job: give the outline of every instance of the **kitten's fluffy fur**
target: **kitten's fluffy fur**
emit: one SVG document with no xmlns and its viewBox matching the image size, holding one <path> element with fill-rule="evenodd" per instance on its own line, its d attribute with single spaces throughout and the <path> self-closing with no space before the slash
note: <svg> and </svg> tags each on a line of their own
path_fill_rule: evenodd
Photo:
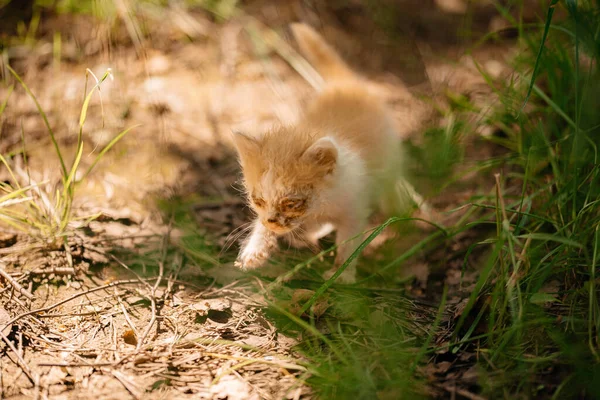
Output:
<svg viewBox="0 0 600 400">
<path fill-rule="evenodd" d="M 261 266 L 277 245 L 277 237 L 284 237 L 294 244 L 316 244 L 318 239 L 336 229 L 338 246 L 335 264 L 339 266 L 345 261 L 360 242 L 360 237 L 350 240 L 365 230 L 368 216 L 375 206 L 386 212 L 397 211 L 399 203 L 400 148 L 393 122 L 383 101 L 368 89 L 364 81 L 353 73 L 331 47 L 311 28 L 303 24 L 292 24 L 292 31 L 302 51 L 326 81 L 325 86 L 295 126 L 277 127 L 258 137 L 251 137 L 240 133 L 234 135 L 250 205 L 257 215 L 251 234 L 246 238 L 236 263 L 240 267 L 249 269 Z M 342 280 L 353 281 L 355 277 L 354 262 L 340 275 Z"/>
</svg>

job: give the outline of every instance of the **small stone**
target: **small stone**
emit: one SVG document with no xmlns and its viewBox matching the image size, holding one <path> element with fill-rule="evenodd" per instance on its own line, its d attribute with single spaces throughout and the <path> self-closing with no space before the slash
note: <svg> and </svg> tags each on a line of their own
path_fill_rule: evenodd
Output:
<svg viewBox="0 0 600 400">
<path fill-rule="evenodd" d="M 503 70 L 503 64 L 496 60 L 488 60 L 488 61 L 484 63 L 484 67 L 488 73 L 488 74 L 494 78 L 498 78 L 501 74 Z"/>
<path fill-rule="evenodd" d="M 191 308 L 197 311 L 204 312 L 208 312 L 209 310 L 220 311 L 225 311 L 230 309 L 232 305 L 231 301 L 227 299 L 219 298 L 217 299 L 206 299 L 192 305 L 191 304 Z"/>
<path fill-rule="evenodd" d="M 167 73 L 171 68 L 171 63 L 169 59 L 165 56 L 161 54 L 158 54 L 153 56 L 148 60 L 147 65 L 147 69 L 149 74 L 154 75 L 161 75 Z"/>
</svg>

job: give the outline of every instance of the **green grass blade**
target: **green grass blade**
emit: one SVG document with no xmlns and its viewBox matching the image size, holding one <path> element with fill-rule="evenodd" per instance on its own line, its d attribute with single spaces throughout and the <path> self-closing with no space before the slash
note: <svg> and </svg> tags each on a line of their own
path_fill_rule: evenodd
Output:
<svg viewBox="0 0 600 400">
<path fill-rule="evenodd" d="M 15 176 L 12 169 L 9 165 L 7 161 L 1 153 L 0 155 L 0 161 L 7 169 L 11 178 L 16 186 L 18 187 L 16 188 L 20 188 L 18 181 Z"/>
<path fill-rule="evenodd" d="M 522 112 L 526 105 L 529 99 L 535 83 L 535 81 L 539 67 L 541 58 L 552 20 L 553 16 L 558 0 L 552 0 L 549 6 L 545 23 L 542 37 L 539 50 L 536 59 L 533 70 L 531 79 L 524 102 L 517 116 Z"/>
<path fill-rule="evenodd" d="M 60 162 L 61 168 L 63 175 L 63 180 L 68 175 L 66 165 L 62 156 L 62 154 L 57 142 L 53 131 L 49 123 L 48 119 L 46 115 L 34 94 L 32 92 L 17 73 L 9 65 L 5 65 L 14 77 L 20 84 L 29 96 L 34 102 L 38 111 L 41 116 L 48 131 L 52 142 Z"/>
<path fill-rule="evenodd" d="M 414 218 L 406 218 L 392 217 L 375 229 L 354 251 L 350 256 L 338 269 L 324 284 L 319 287 L 313 295 L 303 306 L 300 312 L 300 316 L 309 309 L 316 301 L 335 281 L 355 258 L 363 251 L 365 247 L 375 239 L 385 228 L 391 224 L 400 221 L 411 220 Z"/>
<path fill-rule="evenodd" d="M 442 298 L 435 319 L 430 329 L 427 338 L 421 347 L 410 368 L 410 373 L 413 374 L 418 366 L 420 361 L 427 352 L 442 319 L 442 317 L 446 308 L 446 304 L 448 288 L 446 284 L 443 289 Z"/>
<path fill-rule="evenodd" d="M 475 287 L 471 293 L 468 301 L 462 312 L 462 314 L 456 324 L 453 335 L 456 338 L 466 319 L 475 303 L 477 298 L 491 274 L 498 258 L 503 245 L 502 241 L 498 239 L 491 255 L 487 262 L 487 265 L 483 269 L 476 283 Z"/>
<path fill-rule="evenodd" d="M 2 221 L 6 224 L 22 232 L 27 233 L 29 231 L 27 222 L 15 220 L 13 218 L 9 217 L 4 214 L 0 213 L 0 220 Z"/>
<path fill-rule="evenodd" d="M 573 129 L 577 129 L 577 125 L 553 100 L 536 85 L 533 85 L 533 90 L 535 90 L 536 94 L 541 97 L 544 101 L 554 109 L 556 113 L 560 115 Z"/>
<path fill-rule="evenodd" d="M 7 96 L 6 97 L 0 106 L 0 116 L 2 116 L 7 105 L 10 97 L 14 89 L 14 85 L 11 85 L 8 90 Z"/>
<path fill-rule="evenodd" d="M 81 180 L 83 180 L 89 175 L 96 165 L 107 152 L 118 142 L 128 133 L 133 129 L 142 125 L 138 124 L 126 129 L 113 138 L 100 152 L 93 162 L 84 174 Z"/>
<path fill-rule="evenodd" d="M 94 87 L 90 91 L 86 96 L 83 103 L 80 115 L 79 123 L 80 129 L 82 129 L 86 119 L 89 106 L 92 96 L 96 90 L 99 90 L 100 86 L 111 74 L 111 70 L 107 69 L 103 76 L 99 79 Z"/>
<path fill-rule="evenodd" d="M 283 315 L 302 328 L 309 332 L 316 337 L 325 343 L 338 358 L 343 362 L 347 364 L 348 362 L 346 358 L 339 348 L 332 343 L 329 339 L 314 326 L 306 322 L 297 316 L 291 313 L 285 309 L 270 301 L 266 300 L 270 307 Z"/>
<path fill-rule="evenodd" d="M 592 261 L 590 268 L 589 293 L 588 326 L 588 343 L 590 350 L 598 362 L 600 362 L 600 358 L 596 346 L 600 343 L 599 339 L 600 331 L 598 330 L 600 323 L 600 318 L 598 315 L 598 303 L 596 287 L 596 267 L 598 259 L 598 248 L 600 245 L 600 224 L 597 224 L 595 229 L 594 238 L 594 247 Z"/>
<path fill-rule="evenodd" d="M 38 185 L 31 185 L 29 186 L 20 188 L 9 193 L 1 197 L 0 198 L 0 207 L 4 207 L 3 203 L 16 198 L 22 195 L 27 192 L 31 189 L 37 186 Z M 31 197 L 27 196 L 25 197 L 29 198 Z"/>
<path fill-rule="evenodd" d="M 79 141 L 76 156 L 74 160 L 73 165 L 65 182 L 64 186 L 64 190 L 65 192 L 70 191 L 71 184 L 73 181 L 75 177 L 76 172 L 82 157 L 83 151 L 83 141 Z"/>
<path fill-rule="evenodd" d="M 578 248 L 583 248 L 583 245 L 573 240 L 559 236 L 549 234 L 539 233 L 531 233 L 527 234 L 523 234 L 515 237 L 525 239 L 529 238 L 535 240 L 550 241 L 564 244 L 570 246 Z"/>
</svg>

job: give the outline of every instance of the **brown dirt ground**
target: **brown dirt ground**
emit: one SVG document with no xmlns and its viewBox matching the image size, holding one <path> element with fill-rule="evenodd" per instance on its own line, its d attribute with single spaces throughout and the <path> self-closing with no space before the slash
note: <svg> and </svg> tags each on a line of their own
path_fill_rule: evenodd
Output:
<svg viewBox="0 0 600 400">
<path fill-rule="evenodd" d="M 205 201 L 196 207 L 197 219 L 218 245 L 247 218 L 241 198 L 234 188 L 238 173 L 227 136 L 233 130 L 257 131 L 276 123 L 291 122 L 314 89 L 273 50 L 258 54 L 246 31 L 250 25 L 263 32 L 266 25 L 276 30 L 290 44 L 285 26 L 294 20 L 306 20 L 320 27 L 353 66 L 373 80 L 396 113 L 399 135 L 418 141 L 423 127 L 443 123 L 423 93 L 445 108 L 442 92 L 450 90 L 489 105 L 495 101 L 460 42 L 447 33 L 460 22 L 460 17 L 443 11 L 432 2 L 430 13 L 406 13 L 406 34 L 402 41 L 368 40 L 378 33 L 358 9 L 336 9 L 319 3 L 246 1 L 244 13 L 221 23 L 205 12 L 184 12 L 173 7 L 161 15 L 140 15 L 137 21 L 148 32 L 148 39 L 132 40 L 135 24 L 118 22 L 115 28 L 87 16 L 51 16 L 44 18 L 35 44 L 17 44 L 8 49 L 11 62 L 36 95 L 71 160 L 85 83 L 86 68 L 99 77 L 110 66 L 114 79 L 103 83 L 100 96 L 93 97 L 85 127 L 84 167 L 90 164 L 96 151 L 122 129 L 139 124 L 101 163 L 97 171 L 78 189 L 76 211 L 81 216 L 102 212 L 103 216 L 70 238 L 71 261 L 62 248 L 50 249 L 9 231 L 0 238 L 0 262 L 18 286 L 3 280 L 2 299 L 6 339 L 0 365 L 3 398 L 205 398 L 209 399 L 310 398 L 301 359 L 290 350 L 296 341 L 279 334 L 261 312 L 265 297 L 256 293 L 256 286 L 227 263 L 206 273 L 196 266 L 183 266 L 177 256 L 165 254 L 166 243 L 176 243 L 181 233 L 171 230 L 156 208 L 157 201 L 196 193 Z M 57 161 L 41 119 L 31 99 L 21 89 L 15 91 L 1 120 L 1 154 L 21 148 L 20 129 L 25 131 L 29 170 L 34 181 L 50 180 L 50 185 L 59 182 Z M 450 306 L 458 309 L 476 274 L 472 271 L 460 282 L 461 255 L 478 233 L 468 232 L 438 250 L 420 258 L 406 268 L 426 272 L 412 293 L 435 302 L 444 282 L 451 284 Z M 493 187 L 493 179 L 469 174 L 453 189 L 430 199 L 441 212 L 465 203 L 473 193 L 485 193 Z M 112 251 L 116 247 L 130 251 L 156 251 L 160 268 L 153 278 L 142 278 Z M 505 62 L 512 50 L 508 44 L 486 45 L 472 55 L 495 77 L 507 73 Z M 497 150 L 474 137 L 469 139 L 466 170 L 474 161 L 489 158 Z M 441 378 L 455 363 L 433 365 L 434 384 L 445 394 L 452 382 Z M 62 32 L 62 63 L 53 65 L 51 40 L 53 31 Z M 482 30 L 497 22 L 488 8 L 481 9 Z M 431 264 L 446 264 L 446 269 L 429 271 Z M 0 84 L 0 100 L 7 96 L 7 86 Z M 491 128 L 482 126 L 478 133 L 489 136 Z"/>
</svg>

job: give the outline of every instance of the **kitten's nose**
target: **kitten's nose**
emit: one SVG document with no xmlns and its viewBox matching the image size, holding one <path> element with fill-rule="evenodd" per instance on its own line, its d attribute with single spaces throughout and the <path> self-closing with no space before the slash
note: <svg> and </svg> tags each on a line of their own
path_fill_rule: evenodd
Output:
<svg viewBox="0 0 600 400">
<path fill-rule="evenodd" d="M 283 224 L 281 220 L 281 216 L 280 216 L 276 214 L 268 217 L 267 218 L 262 220 L 263 225 L 268 229 L 276 233 L 281 234 L 286 232 L 290 229 Z"/>
</svg>

